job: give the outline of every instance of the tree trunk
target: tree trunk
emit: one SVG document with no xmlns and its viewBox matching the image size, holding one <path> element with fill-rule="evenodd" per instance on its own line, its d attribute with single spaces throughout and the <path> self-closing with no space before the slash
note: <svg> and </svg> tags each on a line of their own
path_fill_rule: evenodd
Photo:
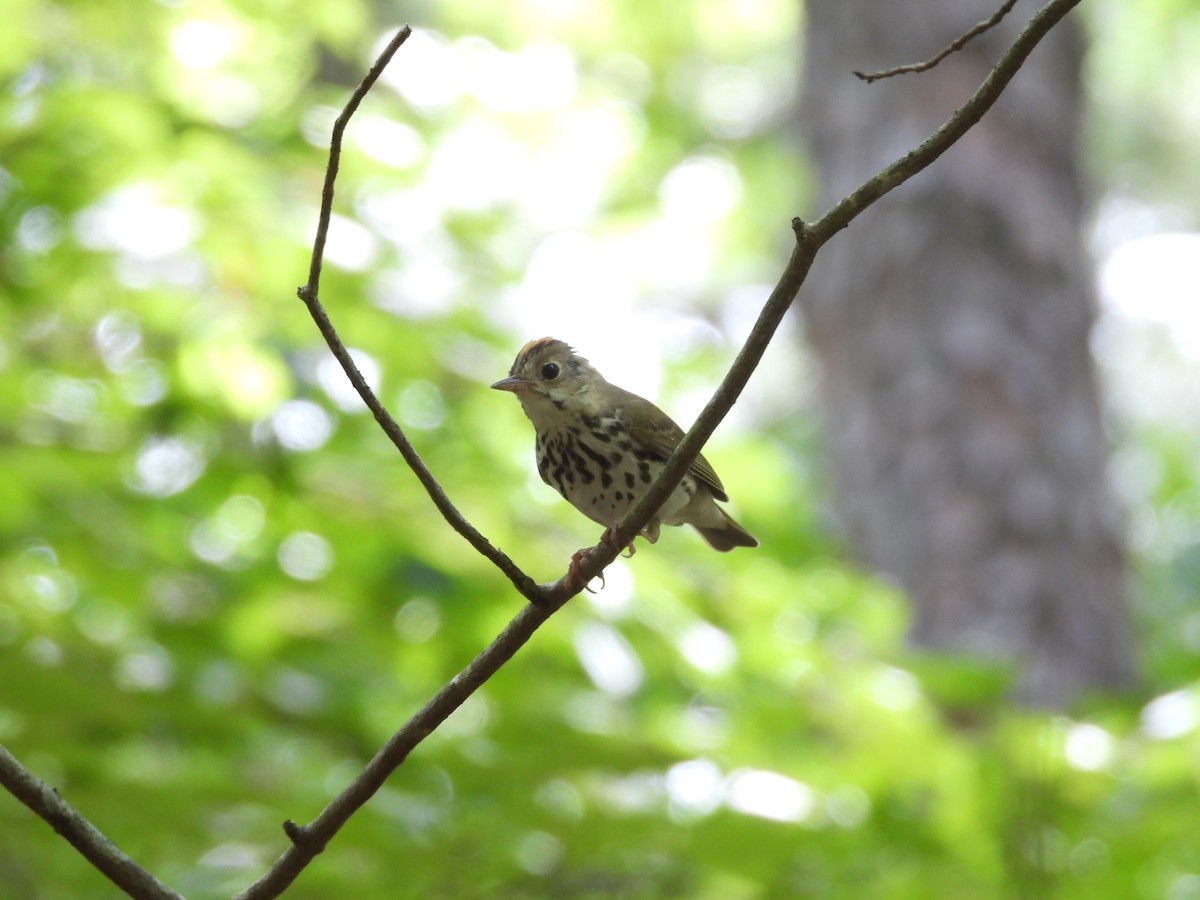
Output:
<svg viewBox="0 0 1200 900">
<path fill-rule="evenodd" d="M 837 513 L 853 551 L 864 564 L 898 579 L 916 605 L 911 637 L 918 646 L 972 652 L 1017 663 L 1020 673 L 1016 696 L 1038 706 L 1060 706 L 1084 690 L 1127 686 L 1135 673 L 1126 610 L 1126 564 L 1119 516 L 1106 477 L 1107 450 L 1088 338 L 1093 319 L 1092 277 L 1080 235 L 1082 203 L 1078 165 L 1081 45 L 1070 19 L 1043 43 L 991 113 L 933 167 L 878 204 L 826 247 L 801 295 L 807 335 L 821 365 L 820 399 L 833 469 Z M 1022 3 L 1003 26 L 927 71 L 866 85 L 851 74 L 926 59 L 990 10 L 967 11 L 957 0 L 912 0 L 902 6 L 865 0 L 822 0 L 808 4 L 807 94 L 801 120 L 816 163 L 821 210 L 921 140 L 975 89 L 1028 12 Z"/>
</svg>

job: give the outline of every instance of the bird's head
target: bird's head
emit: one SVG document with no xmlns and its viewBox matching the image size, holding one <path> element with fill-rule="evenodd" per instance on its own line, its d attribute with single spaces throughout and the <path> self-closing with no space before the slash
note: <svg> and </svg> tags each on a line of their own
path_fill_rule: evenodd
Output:
<svg viewBox="0 0 1200 900">
<path fill-rule="evenodd" d="M 541 430 L 564 413 L 586 411 L 590 404 L 589 392 L 606 383 L 602 376 L 582 357 L 563 341 L 547 337 L 530 341 L 519 352 L 507 377 L 490 386 L 494 389 L 514 392 L 536 427 Z"/>
</svg>

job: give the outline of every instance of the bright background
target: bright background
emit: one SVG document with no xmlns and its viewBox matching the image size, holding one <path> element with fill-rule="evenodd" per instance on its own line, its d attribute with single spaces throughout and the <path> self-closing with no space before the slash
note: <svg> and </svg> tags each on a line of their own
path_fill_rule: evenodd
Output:
<svg viewBox="0 0 1200 900">
<path fill-rule="evenodd" d="M 386 10 L 347 0 L 67 4 L 6 0 L 0 60 L 0 740 L 156 875 L 191 897 L 221 896 L 248 885 L 283 848 L 282 820 L 308 821 L 409 715 L 489 641 L 521 604 L 504 580 L 441 521 L 332 361 L 293 290 L 305 279 L 331 121 L 374 55 L 403 19 L 418 28 L 350 126 L 321 297 L 360 366 L 465 514 L 538 580 L 552 579 L 599 532 L 535 477 L 530 428 L 511 397 L 488 391 L 525 340 L 548 333 L 572 342 L 612 381 L 655 399 L 687 424 L 710 395 L 787 257 L 791 215 L 814 216 L 796 120 L 802 12 L 792 0 L 446 2 Z M 1102 311 L 1094 348 L 1108 386 L 1115 482 L 1129 513 L 1144 688 L 1136 697 L 1095 699 L 1072 716 L 1023 713 L 1003 703 L 1008 674 L 972 661 L 920 658 L 903 649 L 904 598 L 845 563 L 823 509 L 825 490 L 799 328 L 785 329 L 707 452 L 762 549 L 717 556 L 683 529 L 610 569 L 604 591 L 575 600 L 414 755 L 301 878 L 290 896 L 971 897 L 1200 897 L 1200 831 L 1196 827 L 1200 705 L 1200 190 L 1197 44 L 1200 8 L 1193 0 L 1096 1 L 1080 9 L 1091 36 L 1088 163 L 1097 187 L 1092 235 Z M 10 798 L 0 796 L 0 897 L 118 896 L 70 847 Z"/>
</svg>

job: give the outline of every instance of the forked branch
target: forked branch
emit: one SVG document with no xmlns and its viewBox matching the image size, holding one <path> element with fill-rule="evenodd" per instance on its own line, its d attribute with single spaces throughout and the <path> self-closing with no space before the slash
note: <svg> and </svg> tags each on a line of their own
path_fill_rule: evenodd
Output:
<svg viewBox="0 0 1200 900">
<path fill-rule="evenodd" d="M 803 283 L 819 249 L 870 205 L 936 160 L 986 113 L 1025 61 L 1035 46 L 1081 0 L 1051 0 L 1035 15 L 968 101 L 922 144 L 874 176 L 811 224 L 793 219 L 796 244 L 783 273 L 726 377 L 648 491 L 618 524 L 616 541 L 599 543 L 583 561 L 579 569 L 585 580 L 597 576 L 645 525 L 669 495 L 743 390 Z M 308 826 L 286 825 L 292 844 L 263 877 L 238 900 L 273 897 L 283 890 L 330 840 L 345 821 L 372 796 L 409 753 L 510 658 L 546 619 L 580 589 L 563 576 L 555 584 L 538 586 L 527 596 L 534 602 L 522 609 L 503 632 L 390 739 L 357 778 Z"/>
<path fill-rule="evenodd" d="M 318 292 L 324 249 L 330 223 L 343 134 L 352 115 L 411 30 L 405 25 L 387 45 L 335 122 L 308 282 L 298 292 L 346 374 L 449 524 L 496 566 L 530 602 L 513 618 L 500 635 L 390 738 L 360 774 L 309 825 L 285 824 L 291 845 L 260 879 L 239 896 L 248 900 L 278 896 L 322 850 L 354 812 L 366 803 L 413 749 L 514 655 L 549 616 L 581 589 L 564 576 L 552 584 L 538 585 L 473 527 L 453 505 L 404 434 L 363 379 L 320 303 Z M 1037 44 L 1081 0 L 1051 0 L 1035 14 L 970 99 L 918 147 L 882 170 L 812 223 L 792 220 L 796 243 L 788 263 L 727 375 L 649 490 L 619 523 L 615 542 L 597 544 L 579 566 L 584 580 L 593 578 L 615 559 L 618 549 L 638 534 L 674 488 L 720 422 L 736 402 L 802 285 L 819 249 L 870 205 L 933 162 L 975 124 L 995 102 Z M 138 897 L 177 897 L 121 852 L 0 747 L 0 782 L 63 835 L 117 885 Z M 1014 4 L 1009 0 L 995 17 L 960 38 L 961 44 L 995 24 Z M 863 77 L 885 77 L 898 71 Z"/>
</svg>

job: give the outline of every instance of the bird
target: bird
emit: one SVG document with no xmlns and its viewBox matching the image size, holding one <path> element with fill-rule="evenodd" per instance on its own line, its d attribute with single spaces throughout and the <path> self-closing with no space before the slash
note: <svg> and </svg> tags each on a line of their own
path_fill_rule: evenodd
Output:
<svg viewBox="0 0 1200 900">
<path fill-rule="evenodd" d="M 654 403 L 608 382 L 590 363 L 565 342 L 548 336 L 529 341 L 519 352 L 507 376 L 491 385 L 492 389 L 514 393 L 534 427 L 537 466 L 540 477 L 587 517 L 606 527 L 602 539 L 612 545 L 618 520 L 647 490 L 682 439 L 685 431 Z M 656 543 L 661 525 L 692 525 L 713 549 L 724 552 L 740 547 L 757 547 L 759 542 L 716 503 L 729 498 L 710 462 L 698 454 L 677 487 L 640 533 L 650 544 Z M 572 558 L 574 570 L 585 551 Z"/>
</svg>

